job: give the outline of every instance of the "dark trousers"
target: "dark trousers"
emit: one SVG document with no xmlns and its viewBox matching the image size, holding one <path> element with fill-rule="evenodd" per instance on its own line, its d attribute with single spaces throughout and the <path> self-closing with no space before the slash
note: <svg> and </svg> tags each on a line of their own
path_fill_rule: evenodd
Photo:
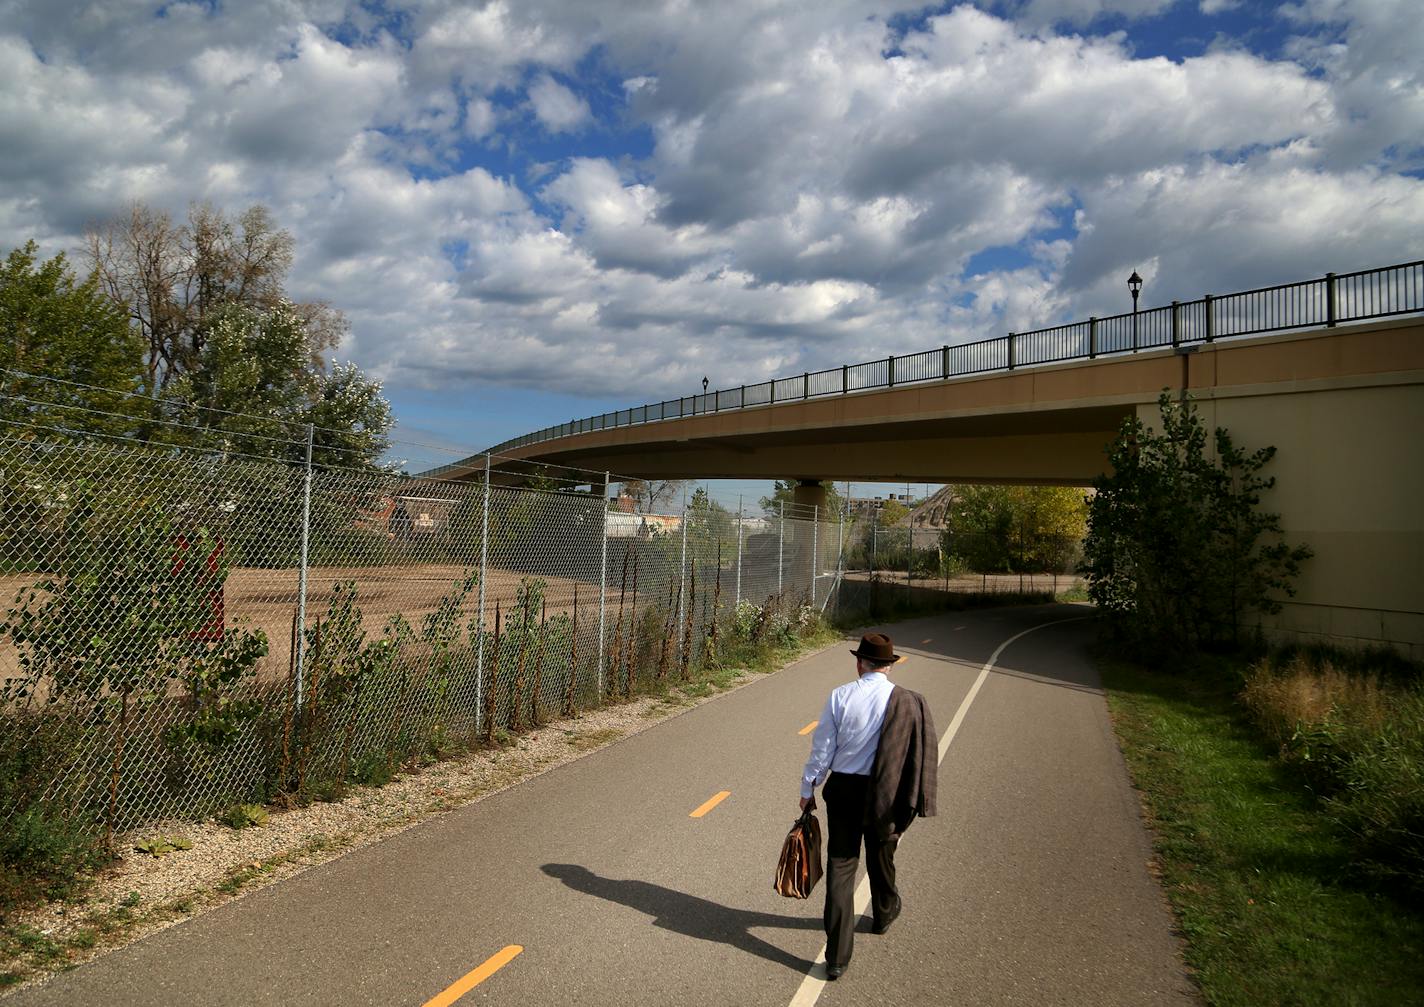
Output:
<svg viewBox="0 0 1424 1007">
<path fill-rule="evenodd" d="M 866 850 L 873 916 L 877 923 L 891 918 L 897 913 L 900 901 L 895 881 L 894 857 L 898 838 L 882 843 L 866 823 L 870 776 L 832 773 L 823 787 L 822 796 L 827 816 L 827 856 L 824 924 L 827 936 L 826 961 L 831 964 L 848 965 L 852 954 L 855 923 L 854 898 L 855 880 L 862 842 Z"/>
</svg>

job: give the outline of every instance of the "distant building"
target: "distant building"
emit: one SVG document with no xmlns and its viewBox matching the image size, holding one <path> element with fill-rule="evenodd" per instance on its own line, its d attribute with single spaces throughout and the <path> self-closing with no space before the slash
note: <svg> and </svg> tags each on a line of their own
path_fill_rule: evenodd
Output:
<svg viewBox="0 0 1424 1007">
<path fill-rule="evenodd" d="M 682 521 L 681 516 L 631 513 L 612 509 L 607 516 L 608 538 L 613 539 L 647 538 L 678 533 L 681 528 Z"/>
</svg>

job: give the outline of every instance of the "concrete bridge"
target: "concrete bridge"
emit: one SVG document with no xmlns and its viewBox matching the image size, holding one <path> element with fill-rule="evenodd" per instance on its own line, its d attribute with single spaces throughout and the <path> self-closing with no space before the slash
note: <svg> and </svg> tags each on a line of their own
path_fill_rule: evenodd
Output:
<svg viewBox="0 0 1424 1007">
<path fill-rule="evenodd" d="M 896 481 L 1086 485 L 1106 468 L 1106 448 L 1126 416 L 1161 428 L 1156 402 L 1163 389 L 1193 397 L 1209 427 L 1226 427 L 1240 446 L 1279 449 L 1267 472 L 1278 480 L 1262 505 L 1279 513 L 1288 541 L 1306 543 L 1315 551 L 1282 612 L 1262 624 L 1272 636 L 1389 647 L 1424 661 L 1424 362 L 1424 322 L 1415 303 L 1409 317 L 1219 341 L 1180 342 L 1129 353 L 818 397 L 808 394 L 744 408 L 706 408 L 713 392 L 695 414 L 590 430 L 566 423 L 560 434 L 502 448 L 500 465 L 523 460 L 650 478 L 801 478 L 798 498 L 808 504 L 824 499 L 819 480 Z M 483 455 L 445 469 L 444 477 L 471 478 L 483 468 Z"/>
</svg>

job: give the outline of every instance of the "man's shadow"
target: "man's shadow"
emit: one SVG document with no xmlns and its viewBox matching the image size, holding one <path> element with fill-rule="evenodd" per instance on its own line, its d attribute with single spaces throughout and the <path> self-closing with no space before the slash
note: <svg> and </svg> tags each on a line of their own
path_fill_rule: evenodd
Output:
<svg viewBox="0 0 1424 1007">
<path fill-rule="evenodd" d="M 820 918 L 783 916 L 731 908 L 685 893 L 644 881 L 604 878 L 577 864 L 544 864 L 541 869 L 574 890 L 622 904 L 652 916 L 653 925 L 695 938 L 720 942 L 800 972 L 808 971 L 812 963 L 797 957 L 753 935 L 750 930 L 755 927 L 773 927 L 787 929 L 821 930 Z"/>
</svg>

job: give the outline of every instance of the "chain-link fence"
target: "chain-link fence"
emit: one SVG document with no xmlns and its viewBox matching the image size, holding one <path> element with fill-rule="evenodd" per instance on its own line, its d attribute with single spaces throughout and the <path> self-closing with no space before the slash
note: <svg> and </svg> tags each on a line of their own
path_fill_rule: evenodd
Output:
<svg viewBox="0 0 1424 1007">
<path fill-rule="evenodd" d="M 932 606 L 939 594 L 1053 595 L 1082 590 L 1085 582 L 1077 571 L 1082 559 L 1082 537 L 1044 533 L 1024 526 L 1012 526 L 999 533 L 965 533 L 903 522 L 886 525 L 874 511 L 847 521 L 843 530 L 847 537 L 842 560 L 842 589 L 837 599 L 840 604 L 875 611 L 905 601 L 921 606 Z"/>
<path fill-rule="evenodd" d="M 518 488 L 496 466 L 484 480 L 451 482 L 121 443 L 34 441 L 21 432 L 0 434 L 0 758 L 11 778 L 0 826 L 37 801 L 99 828 L 123 830 L 168 817 L 204 817 L 239 801 L 268 799 L 281 792 L 320 795 L 350 780 L 377 780 L 411 757 L 476 744 L 667 681 L 682 681 L 748 619 L 757 625 L 827 606 L 841 583 L 840 547 L 849 532 L 814 509 L 783 507 L 773 514 L 725 508 L 701 495 L 666 513 L 643 513 L 608 504 L 608 476 L 542 480 L 543 488 Z"/>
</svg>

